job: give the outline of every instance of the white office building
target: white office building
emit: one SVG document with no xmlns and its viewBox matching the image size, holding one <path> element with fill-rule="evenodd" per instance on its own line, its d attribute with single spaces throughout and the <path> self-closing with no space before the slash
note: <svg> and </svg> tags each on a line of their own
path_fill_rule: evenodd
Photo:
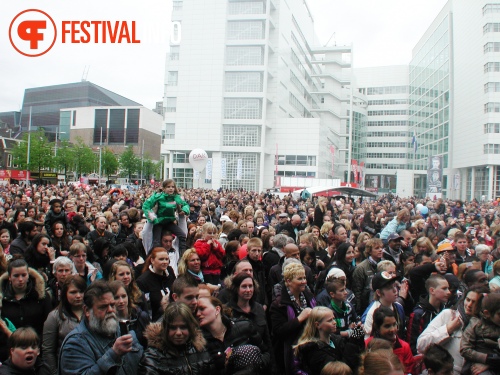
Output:
<svg viewBox="0 0 500 375">
<path fill-rule="evenodd" d="M 316 41 L 313 18 L 305 0 L 222 0 L 214 2 L 193 1 L 173 1 L 172 20 L 176 26 L 166 64 L 165 95 L 164 99 L 165 119 L 162 140 L 162 153 L 165 163 L 165 174 L 175 179 L 180 186 L 214 188 L 241 188 L 259 191 L 279 184 L 279 176 L 324 178 L 343 177 L 347 166 L 346 154 L 347 146 L 350 73 L 350 47 L 320 47 Z M 194 174 L 188 160 L 190 151 L 197 148 L 204 149 L 210 157 L 209 166 L 198 176 Z"/>
</svg>

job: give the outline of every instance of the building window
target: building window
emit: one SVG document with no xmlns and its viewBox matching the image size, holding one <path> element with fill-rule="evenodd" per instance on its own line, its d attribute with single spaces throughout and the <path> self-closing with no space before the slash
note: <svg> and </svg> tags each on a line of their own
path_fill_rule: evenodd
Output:
<svg viewBox="0 0 500 375">
<path fill-rule="evenodd" d="M 192 188 L 193 186 L 193 169 L 189 168 L 173 168 L 173 177 L 175 180 L 176 186 L 184 188 Z"/>
<path fill-rule="evenodd" d="M 500 144 L 484 144 L 484 154 L 500 154 Z"/>
<path fill-rule="evenodd" d="M 370 121 L 366 122 L 367 126 L 407 126 L 408 124 L 408 122 L 404 120 L 399 120 L 401 121 Z"/>
<path fill-rule="evenodd" d="M 484 91 L 485 93 L 492 92 L 500 92 L 500 82 L 489 82 L 485 84 L 484 85 Z"/>
<path fill-rule="evenodd" d="M 500 112 L 500 102 L 491 102 L 484 104 L 484 113 L 499 112 Z"/>
<path fill-rule="evenodd" d="M 489 62 L 484 65 L 484 73 L 493 72 L 500 72 L 500 62 Z"/>
<path fill-rule="evenodd" d="M 8 168 L 12 167 L 12 161 L 13 159 L 11 154 L 7 154 L 7 167 L 10 167 Z"/>
<path fill-rule="evenodd" d="M 226 63 L 228 66 L 257 65 L 262 65 L 264 60 L 264 52 L 263 47 L 259 46 L 228 46 L 226 50 Z"/>
<path fill-rule="evenodd" d="M 177 98 L 175 97 L 167 97 L 166 110 L 166 112 L 176 112 L 176 104 Z"/>
<path fill-rule="evenodd" d="M 173 155 L 173 163 L 188 163 L 189 161 L 189 154 L 175 152 Z"/>
<path fill-rule="evenodd" d="M 389 115 L 407 115 L 409 111 L 405 110 L 379 110 L 377 111 L 368 111 L 368 116 L 372 116 Z"/>
<path fill-rule="evenodd" d="M 492 133 L 500 133 L 500 123 L 486 123 L 488 124 L 484 124 L 484 132 L 485 134 Z"/>
<path fill-rule="evenodd" d="M 179 60 L 179 58 L 180 46 L 176 45 L 177 46 L 170 46 L 170 50 L 169 57 L 170 60 Z"/>
<path fill-rule="evenodd" d="M 500 4 L 498 3 L 494 3 L 490 4 L 486 4 L 483 8 L 483 15 L 490 13 L 500 13 Z"/>
<path fill-rule="evenodd" d="M 262 73 L 258 72 L 225 72 L 225 92 L 263 92 L 263 77 Z"/>
<path fill-rule="evenodd" d="M 127 109 L 127 119 L 126 142 L 128 144 L 138 144 L 139 140 L 139 131 L 140 113 L 140 109 Z"/>
<path fill-rule="evenodd" d="M 255 191 L 258 189 L 260 176 L 260 154 L 256 153 L 232 152 L 222 152 L 222 158 L 226 160 L 226 178 L 221 180 L 221 187 L 225 189 L 230 189 L 232 190 L 242 188 L 248 191 Z M 241 158 L 241 162 L 237 161 Z M 240 170 L 238 167 L 240 165 Z"/>
<path fill-rule="evenodd" d="M 162 141 L 164 141 L 166 139 L 175 139 L 175 123 L 166 123 L 164 128 L 162 132 Z"/>
<path fill-rule="evenodd" d="M 239 40 L 260 39 L 264 39 L 265 27 L 263 21 L 229 21 L 227 29 L 227 38 L 230 40 Z"/>
<path fill-rule="evenodd" d="M 167 77 L 167 85 L 172 86 L 177 86 L 178 82 L 178 72 L 176 71 L 169 71 Z"/>
<path fill-rule="evenodd" d="M 94 144 L 98 144 L 102 141 L 104 144 L 107 139 L 107 125 L 108 113 L 108 109 L 96 109 L 95 112 L 94 137 Z M 102 139 L 100 138 L 102 134 Z"/>
<path fill-rule="evenodd" d="M 316 166 L 316 156 L 314 155 L 279 155 L 278 158 L 278 165 L 286 165 L 307 166 Z"/>
<path fill-rule="evenodd" d="M 367 95 L 378 95 L 397 94 L 404 94 L 408 92 L 408 86 L 388 86 L 386 87 L 371 87 L 367 88 Z"/>
<path fill-rule="evenodd" d="M 182 10 L 183 6 L 183 1 L 181 0 L 174 0 L 173 3 L 173 11 L 178 11 Z"/>
<path fill-rule="evenodd" d="M 228 5 L 228 11 L 230 15 L 249 14 L 261 14 L 265 13 L 265 3 L 262 1 L 230 1 Z"/>
<path fill-rule="evenodd" d="M 500 43 L 498 42 L 489 42 L 484 45 L 484 52 L 485 54 L 491 52 L 500 52 Z"/>
<path fill-rule="evenodd" d="M 393 105 L 404 104 L 408 104 L 408 100 L 406 99 L 389 99 L 387 100 L 372 100 L 368 101 L 368 105 Z"/>
<path fill-rule="evenodd" d="M 246 98 L 226 98 L 224 101 L 224 119 L 261 119 L 262 115 L 262 104 L 260 99 Z"/>
<path fill-rule="evenodd" d="M 114 143 L 123 144 L 125 140 L 125 109 L 110 109 L 109 132 L 109 136 L 108 143 Z"/>
<path fill-rule="evenodd" d="M 483 34 L 489 33 L 492 32 L 500 32 L 500 23 L 488 23 L 483 26 Z"/>
<path fill-rule="evenodd" d="M 223 125 L 223 138 L 222 142 L 223 146 L 253 147 L 257 147 L 261 146 L 261 127 L 257 125 Z"/>
</svg>

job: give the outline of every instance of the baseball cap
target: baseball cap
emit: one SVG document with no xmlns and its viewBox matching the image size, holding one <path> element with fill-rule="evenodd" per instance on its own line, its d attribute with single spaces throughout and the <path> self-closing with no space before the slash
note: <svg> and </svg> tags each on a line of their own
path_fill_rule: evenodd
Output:
<svg viewBox="0 0 500 375">
<path fill-rule="evenodd" d="M 379 272 L 375 274 L 372 280 L 372 290 L 375 291 L 383 288 L 391 283 L 392 283 L 398 280 L 398 276 L 393 276 L 386 271 L 382 271 L 384 272 Z"/>
<path fill-rule="evenodd" d="M 441 244 L 440 244 L 437 249 L 437 253 L 439 253 L 447 251 L 453 251 L 455 250 L 451 244 L 452 243 L 446 242 Z"/>
<path fill-rule="evenodd" d="M 387 241 L 399 240 L 403 240 L 404 238 L 398 234 L 397 233 L 393 233 L 391 234 L 387 237 Z"/>
</svg>

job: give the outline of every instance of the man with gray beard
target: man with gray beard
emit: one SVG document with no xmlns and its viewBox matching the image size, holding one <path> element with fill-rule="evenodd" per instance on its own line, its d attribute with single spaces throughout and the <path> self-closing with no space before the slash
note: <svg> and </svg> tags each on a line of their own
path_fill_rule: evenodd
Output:
<svg viewBox="0 0 500 375">
<path fill-rule="evenodd" d="M 139 343 L 134 331 L 121 335 L 115 307 L 115 300 L 111 290 L 105 281 L 99 280 L 90 285 L 84 296 L 84 317 L 79 325 L 67 335 L 61 347 L 59 365 L 59 375 L 81 374 L 86 375 L 108 374 L 121 375 L 133 375 L 137 373 L 138 364 L 143 352 L 143 348 Z"/>
</svg>

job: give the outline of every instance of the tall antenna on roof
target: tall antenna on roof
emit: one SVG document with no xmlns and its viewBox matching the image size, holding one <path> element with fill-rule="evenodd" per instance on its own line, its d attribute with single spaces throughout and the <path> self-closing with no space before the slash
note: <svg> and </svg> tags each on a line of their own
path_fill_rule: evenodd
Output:
<svg viewBox="0 0 500 375">
<path fill-rule="evenodd" d="M 87 78 L 90 67 L 90 65 L 88 66 L 84 66 L 84 69 L 82 75 L 81 81 L 83 82 L 87 81 Z"/>
</svg>

